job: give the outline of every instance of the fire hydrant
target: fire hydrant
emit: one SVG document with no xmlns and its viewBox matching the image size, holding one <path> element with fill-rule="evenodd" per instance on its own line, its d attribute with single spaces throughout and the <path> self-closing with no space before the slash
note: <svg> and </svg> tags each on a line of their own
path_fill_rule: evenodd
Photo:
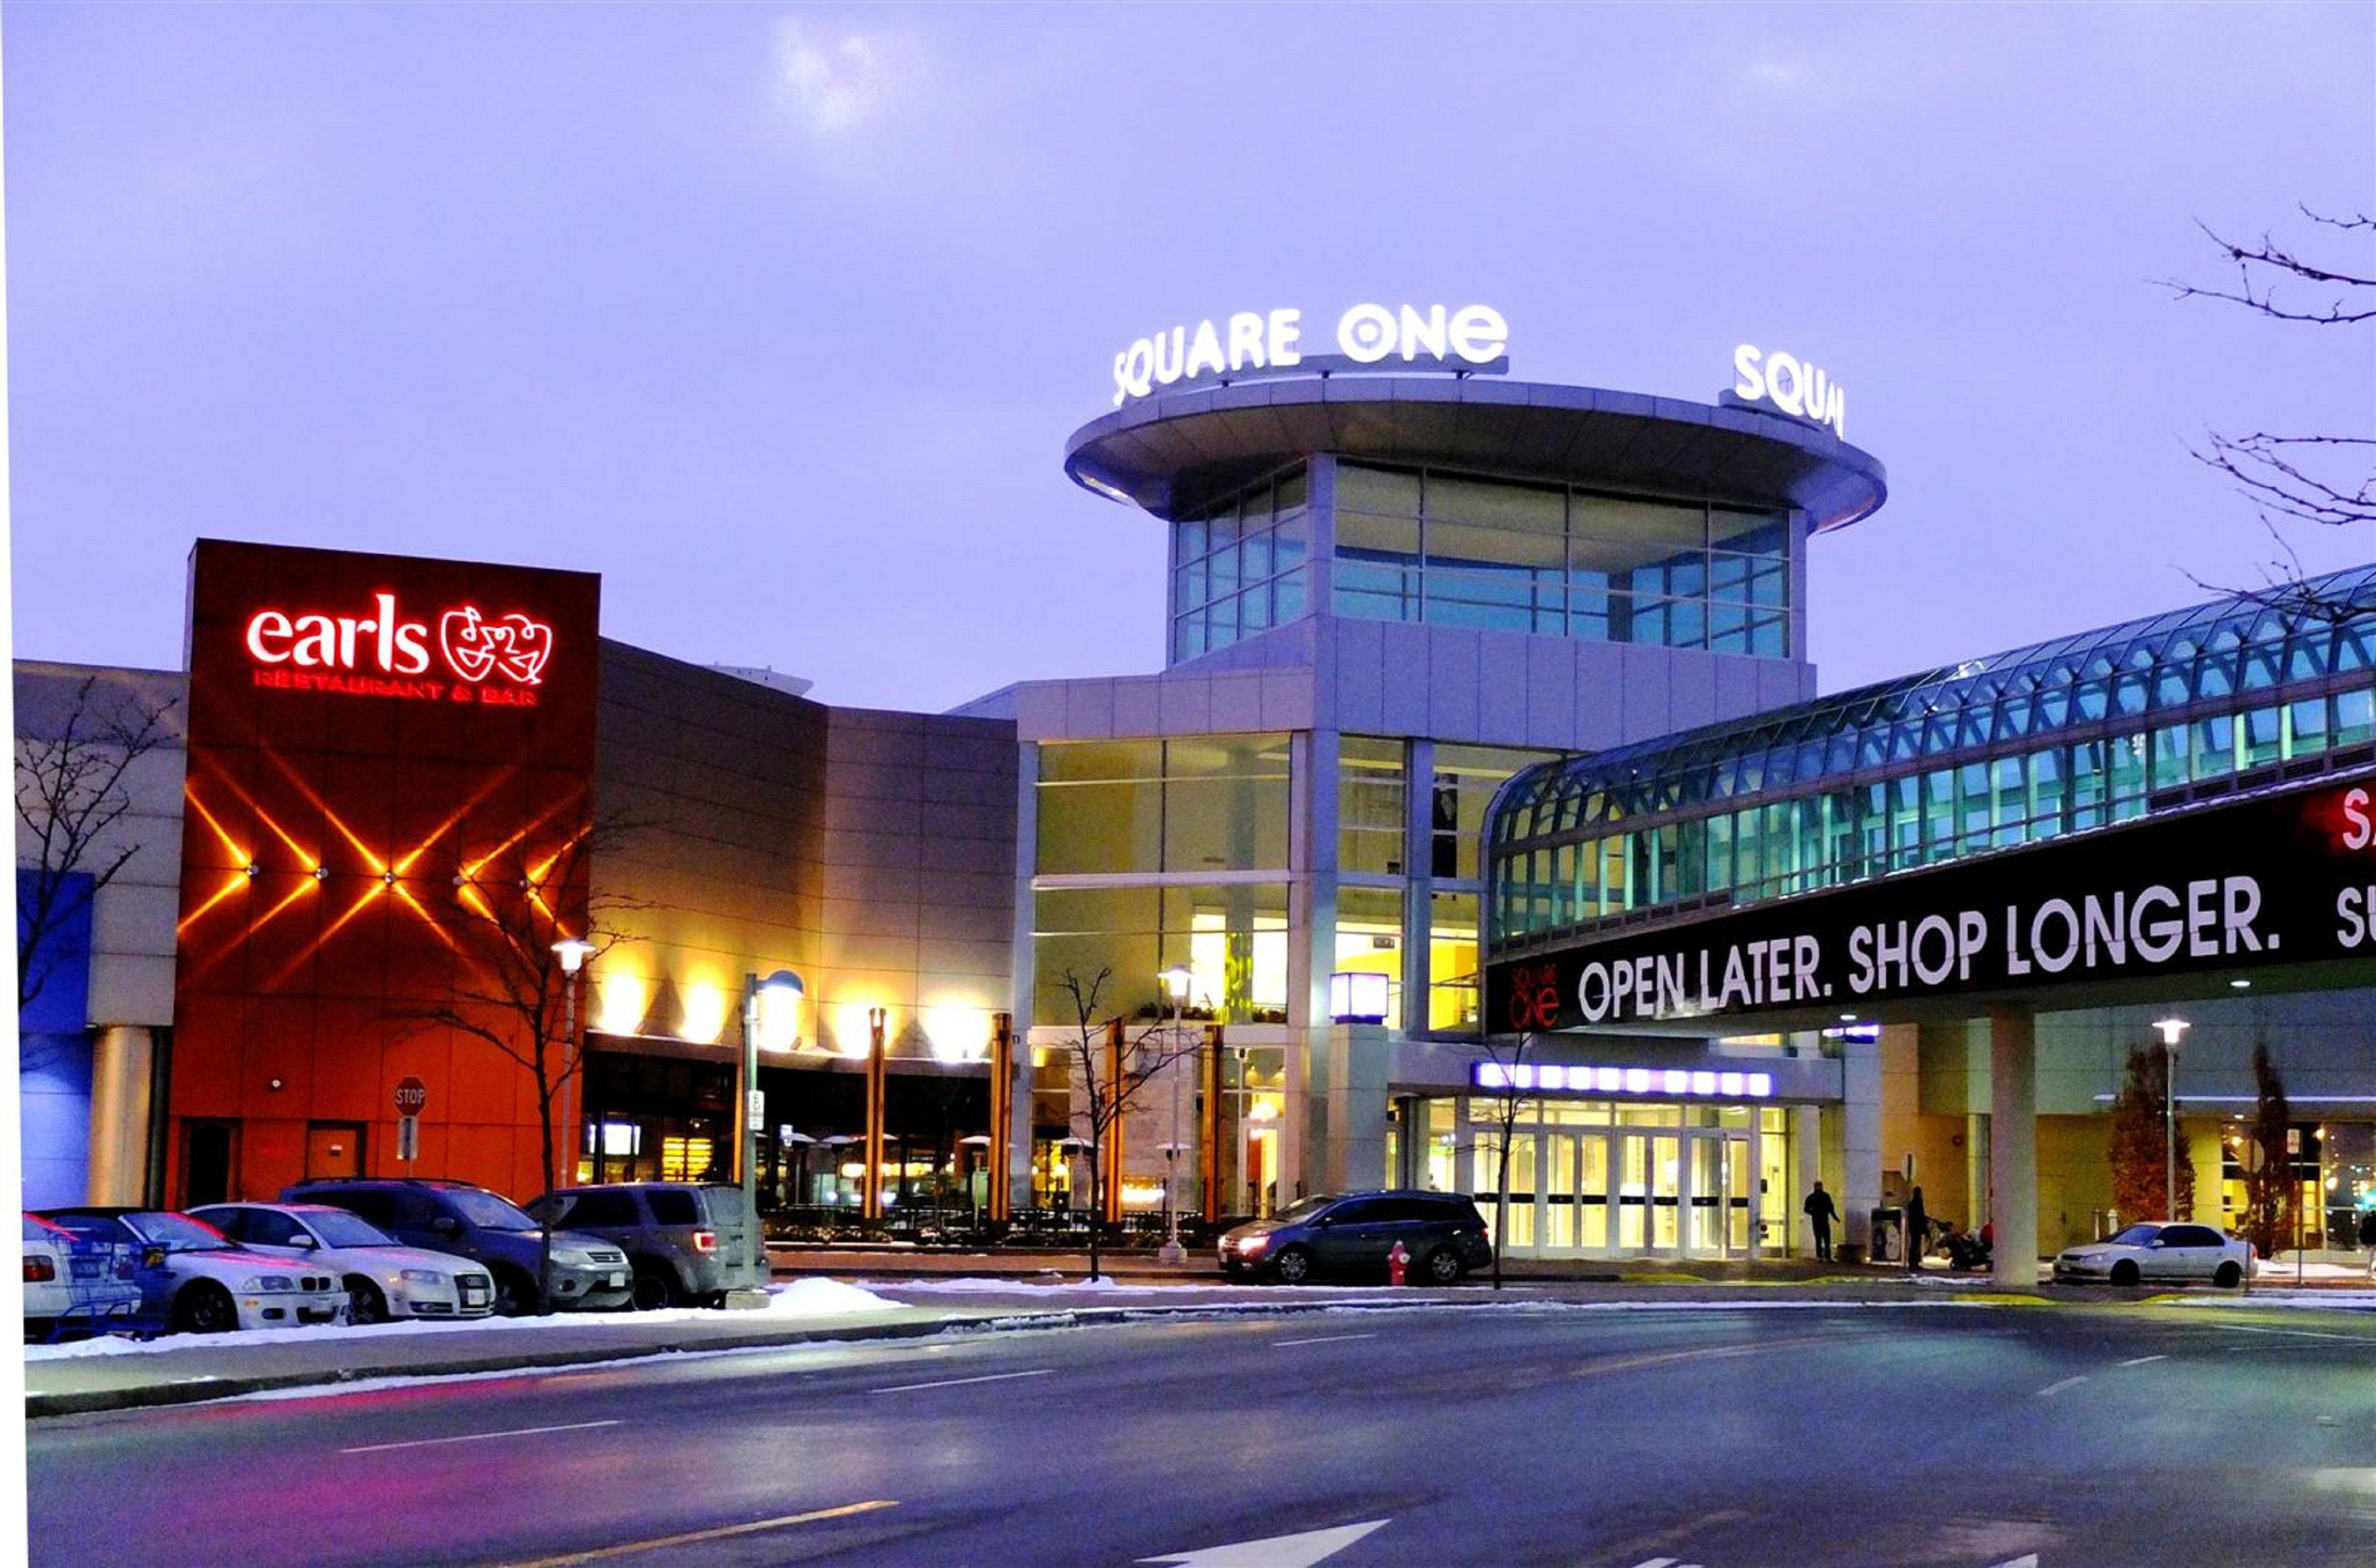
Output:
<svg viewBox="0 0 2376 1568">
<path fill-rule="evenodd" d="M 1390 1286 L 1400 1287 L 1405 1285 L 1409 1255 L 1405 1244 L 1399 1239 L 1394 1244 L 1387 1255 L 1387 1267 Z"/>
</svg>

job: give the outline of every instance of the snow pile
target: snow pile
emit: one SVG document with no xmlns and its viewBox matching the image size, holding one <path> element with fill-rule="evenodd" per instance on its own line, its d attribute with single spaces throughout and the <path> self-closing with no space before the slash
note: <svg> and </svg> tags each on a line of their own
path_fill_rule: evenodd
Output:
<svg viewBox="0 0 2376 1568">
<path fill-rule="evenodd" d="M 23 1353 L 28 1362 L 180 1351 L 205 1346 L 226 1349 L 405 1336 L 495 1332 L 528 1333 L 600 1326 L 642 1328 L 682 1324 L 726 1324 L 753 1314 L 700 1308 L 681 1308 L 640 1313 L 595 1312 L 449 1321 L 414 1319 L 371 1324 L 317 1325 L 243 1330 L 219 1336 L 175 1334 L 143 1341 L 122 1336 L 108 1336 L 54 1345 L 29 1345 Z M 899 1303 L 835 1280 L 817 1277 L 770 1287 L 766 1313 L 772 1317 L 831 1317 L 859 1313 L 898 1310 Z"/>
<path fill-rule="evenodd" d="M 858 1287 L 830 1278 L 819 1277 L 802 1278 L 770 1287 L 767 1311 L 774 1314 L 802 1316 L 829 1316 L 865 1312 L 896 1310 L 899 1304 Z"/>
</svg>

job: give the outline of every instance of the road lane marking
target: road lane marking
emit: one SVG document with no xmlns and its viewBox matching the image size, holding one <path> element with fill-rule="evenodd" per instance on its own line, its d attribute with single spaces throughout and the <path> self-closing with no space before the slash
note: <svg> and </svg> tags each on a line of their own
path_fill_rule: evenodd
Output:
<svg viewBox="0 0 2376 1568">
<path fill-rule="evenodd" d="M 1272 1342 L 1272 1348 L 1286 1348 L 1367 1339 L 1376 1337 L 1375 1333 L 1356 1333 L 1311 1337 Z"/>
<path fill-rule="evenodd" d="M 2085 1374 L 2079 1374 L 2061 1380 L 2037 1391 L 2037 1396 L 2043 1397 L 2050 1396 L 2089 1380 Z"/>
<path fill-rule="evenodd" d="M 2366 1346 L 2376 1344 L 2376 1340 L 2364 1336 L 2346 1335 L 2212 1322 L 2204 1326 L 2226 1332 L 2266 1335 L 2340 1341 Z"/>
<path fill-rule="evenodd" d="M 612 1427 L 622 1424 L 617 1419 L 552 1425 L 343 1448 L 340 1452 L 345 1455 L 355 1455 L 441 1444 L 467 1443 L 502 1438 Z"/>
<path fill-rule="evenodd" d="M 1634 1370 L 1699 1359 L 1724 1359 L 1762 1353 L 1825 1339 L 1827 1336 L 1801 1336 L 1711 1347 L 1699 1347 L 1602 1359 L 1579 1367 L 1574 1375 L 1582 1376 Z"/>
<path fill-rule="evenodd" d="M 2167 1354 L 2156 1354 L 2125 1360 L 2117 1363 L 2118 1367 L 2126 1368 L 2139 1366 L 2168 1359 Z"/>
<path fill-rule="evenodd" d="M 1141 1563 L 1172 1564 L 1179 1568 L 1310 1568 L 1366 1537 L 1390 1521 L 1380 1520 L 1138 1559 Z"/>
<path fill-rule="evenodd" d="M 505 1568 L 562 1568 L 628 1555 L 838 1518 L 897 1506 L 892 1500 L 873 1500 L 831 1508 L 625 1543 L 604 1548 L 509 1563 Z"/>
<path fill-rule="evenodd" d="M 1028 1371 L 917 1383 L 876 1388 L 869 1392 L 879 1394 L 925 1390 L 1052 1374 L 1053 1369 L 1037 1369 Z"/>
</svg>

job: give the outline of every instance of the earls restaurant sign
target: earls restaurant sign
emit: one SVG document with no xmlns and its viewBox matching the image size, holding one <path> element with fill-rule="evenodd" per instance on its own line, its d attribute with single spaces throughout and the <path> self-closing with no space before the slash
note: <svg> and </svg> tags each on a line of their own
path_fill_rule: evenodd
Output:
<svg viewBox="0 0 2376 1568">
<path fill-rule="evenodd" d="M 517 610 L 490 615 L 474 602 L 444 607 L 433 621 L 404 616 L 395 592 L 374 593 L 367 614 L 344 614 L 269 607 L 257 610 L 245 621 L 242 641 L 257 687 L 507 707 L 533 707 L 554 642 L 551 625 Z"/>
<path fill-rule="evenodd" d="M 1497 1032 L 1606 1027 L 1771 1013 L 1869 1013 L 1896 1004 L 1962 995 L 2024 997 L 2065 986 L 2356 959 L 2376 966 L 2376 786 L 2367 778 L 2263 797 L 1693 921 L 1656 932 L 1583 941 L 1560 952 L 1491 965 L 1487 978 L 1488 1016 Z"/>
</svg>

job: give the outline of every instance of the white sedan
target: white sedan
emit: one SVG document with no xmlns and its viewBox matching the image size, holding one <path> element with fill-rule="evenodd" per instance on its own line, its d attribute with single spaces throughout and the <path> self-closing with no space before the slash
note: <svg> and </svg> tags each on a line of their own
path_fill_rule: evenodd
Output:
<svg viewBox="0 0 2376 1568">
<path fill-rule="evenodd" d="M 469 1319 L 490 1316 L 494 1307 L 492 1275 L 483 1265 L 453 1254 L 401 1245 L 364 1219 L 344 1209 L 324 1205 L 235 1203 L 202 1206 L 190 1212 L 251 1250 L 286 1259 L 300 1259 L 336 1271 L 348 1292 L 350 1323 L 375 1323 L 396 1318 Z"/>
<path fill-rule="evenodd" d="M 137 1256 L 146 1313 L 181 1332 L 209 1333 L 343 1322 L 348 1307 L 338 1278 L 327 1269 L 240 1249 L 209 1225 L 181 1213 L 100 1206 L 44 1210 L 40 1218 L 89 1241 L 129 1245 Z"/>
<path fill-rule="evenodd" d="M 2141 1223 L 2128 1226 L 2106 1241 L 2067 1249 L 2056 1257 L 2051 1269 L 2056 1281 L 2083 1282 L 2103 1281 L 2119 1287 L 2152 1282 L 2207 1283 L 2223 1288 L 2234 1288 L 2257 1269 L 2251 1246 L 2206 1225 L 2178 1223 Z"/>
</svg>

